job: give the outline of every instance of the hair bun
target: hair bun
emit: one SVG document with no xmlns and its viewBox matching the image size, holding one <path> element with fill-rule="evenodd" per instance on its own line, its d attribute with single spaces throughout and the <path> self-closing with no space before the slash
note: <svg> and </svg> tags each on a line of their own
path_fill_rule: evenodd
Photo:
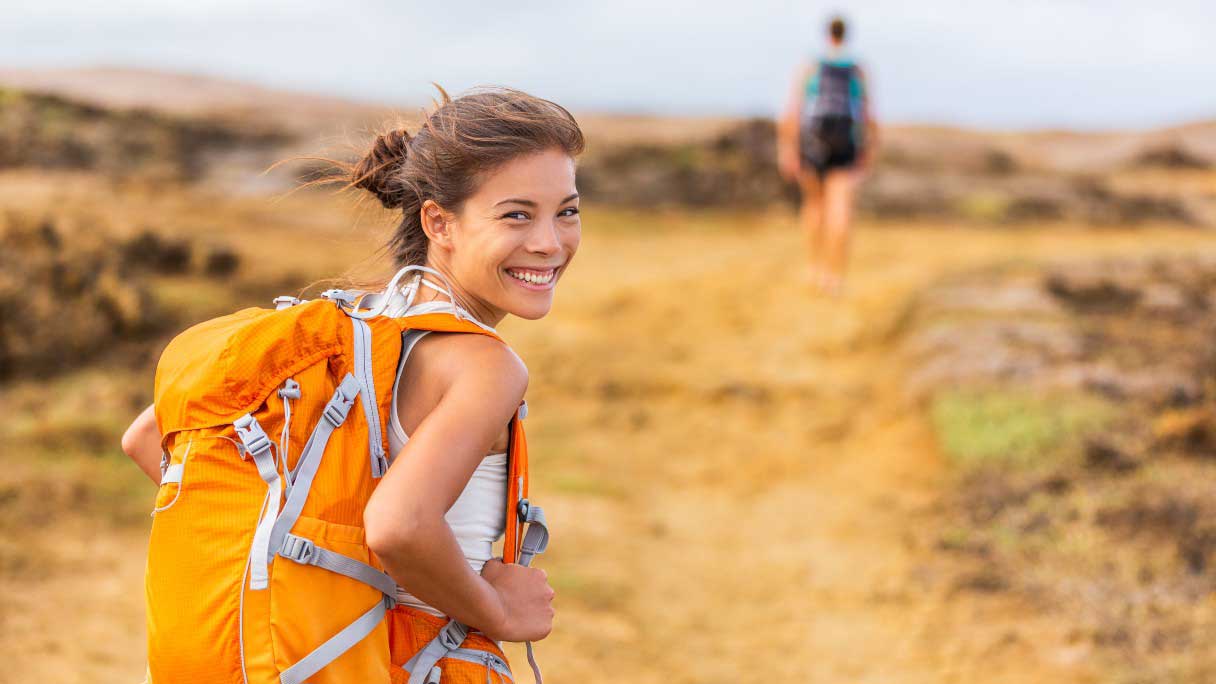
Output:
<svg viewBox="0 0 1216 684">
<path fill-rule="evenodd" d="M 355 165 L 352 173 L 351 186 L 368 190 L 387 208 L 400 208 L 404 205 L 403 188 L 399 178 L 399 172 L 408 155 L 411 137 L 403 128 L 379 135 L 374 142 L 368 154 Z"/>
</svg>

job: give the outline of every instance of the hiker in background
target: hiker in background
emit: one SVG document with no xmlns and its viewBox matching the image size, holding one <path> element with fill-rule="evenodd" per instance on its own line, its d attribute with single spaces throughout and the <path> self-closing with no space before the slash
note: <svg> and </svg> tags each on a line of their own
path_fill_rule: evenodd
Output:
<svg viewBox="0 0 1216 684">
<path fill-rule="evenodd" d="M 794 79 L 789 101 L 778 127 L 778 152 L 779 170 L 786 179 L 799 185 L 801 196 L 800 222 L 808 234 L 810 246 L 810 281 L 820 291 L 833 296 L 839 294 L 847 265 L 852 209 L 857 185 L 873 161 L 878 142 L 877 124 L 873 115 L 868 84 L 862 68 L 845 49 L 846 23 L 841 17 L 831 19 L 828 28 L 829 48 L 818 60 L 801 65 Z"/>
</svg>

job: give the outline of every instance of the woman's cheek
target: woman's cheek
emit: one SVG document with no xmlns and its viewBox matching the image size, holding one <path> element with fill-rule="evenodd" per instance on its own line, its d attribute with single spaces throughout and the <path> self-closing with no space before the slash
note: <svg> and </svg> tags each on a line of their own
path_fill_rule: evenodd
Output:
<svg viewBox="0 0 1216 684">
<path fill-rule="evenodd" d="M 581 225 L 576 224 L 570 232 L 570 235 L 568 243 L 568 251 L 571 258 L 574 255 L 581 243 Z"/>
</svg>

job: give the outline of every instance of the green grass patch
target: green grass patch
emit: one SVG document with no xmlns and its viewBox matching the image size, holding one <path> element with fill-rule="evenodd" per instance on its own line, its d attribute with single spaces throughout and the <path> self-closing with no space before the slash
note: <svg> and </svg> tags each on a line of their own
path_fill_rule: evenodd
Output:
<svg viewBox="0 0 1216 684">
<path fill-rule="evenodd" d="M 1106 402 L 1086 395 L 1072 394 L 1039 394 L 1023 391 L 990 390 L 986 391 L 951 391 L 935 396 L 931 406 L 931 420 L 942 449 L 952 463 L 963 469 L 991 466 L 1021 469 L 1029 469 L 1058 459 L 1078 449 L 1084 436 L 1103 428 L 1114 416 L 1114 408 Z"/>
<path fill-rule="evenodd" d="M 1006 217 L 1009 206 L 1009 202 L 1007 198 L 1001 195 L 992 193 L 975 193 L 968 195 L 958 202 L 957 208 L 961 217 L 966 220 L 986 224 L 993 224 L 1001 222 Z"/>
</svg>

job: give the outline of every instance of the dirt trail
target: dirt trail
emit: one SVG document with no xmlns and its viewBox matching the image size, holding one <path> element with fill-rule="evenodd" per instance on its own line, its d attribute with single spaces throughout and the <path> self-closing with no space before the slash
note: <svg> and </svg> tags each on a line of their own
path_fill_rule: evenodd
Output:
<svg viewBox="0 0 1216 684">
<path fill-rule="evenodd" d="M 1084 646 L 1074 645 L 1047 616 L 1011 598 L 954 591 L 932 544 L 937 515 L 931 506 L 947 477 L 919 408 L 905 400 L 890 338 L 910 295 L 946 272 L 1010 259 L 1141 251 L 1152 245 L 1177 249 L 1211 239 L 1183 231 L 1089 232 L 1053 228 L 1006 233 L 920 228 L 863 231 L 848 294 L 838 301 L 814 298 L 800 280 L 802 243 L 787 217 L 715 217 L 661 217 L 653 230 L 588 230 L 579 264 L 562 286 L 554 316 L 541 324 L 510 323 L 503 328 L 533 370 L 528 428 L 536 452 L 537 490 L 554 524 L 554 546 L 544 562 L 559 590 L 559 625 L 537 651 L 553 682 L 1034 682 L 1096 682 Z M 65 549 L 103 533 L 108 541 L 55 559 L 63 574 L 0 589 L 6 610 L 0 652 L 14 681 L 136 682 L 142 674 L 142 572 L 145 532 L 63 529 Z"/>
<path fill-rule="evenodd" d="M 947 560 L 935 557 L 933 503 L 948 477 L 920 410 L 903 396 L 901 363 L 889 339 L 910 296 L 945 273 L 1018 258 L 1069 258 L 1210 240 L 1177 232 L 1101 233 L 1061 229 L 1008 234 L 920 229 L 863 233 L 848 296 L 838 302 L 810 297 L 799 279 L 801 239 L 787 227 L 767 228 L 744 221 L 739 230 L 605 238 L 588 246 L 595 262 L 570 280 L 552 329 L 522 344 L 534 368 L 560 372 L 561 387 L 544 378 L 534 400 L 542 430 L 546 407 L 579 405 L 587 391 L 611 398 L 572 439 L 582 464 L 611 492 L 603 506 L 580 512 L 593 496 L 558 497 L 554 575 L 584 575 L 590 558 L 611 554 L 616 570 L 597 569 L 603 593 L 616 597 L 588 603 L 575 596 L 546 652 L 559 681 L 607 681 L 624 672 L 634 681 L 679 682 L 811 681 L 816 682 L 1095 682 L 1087 648 L 1044 613 L 1014 598 L 957 591 Z M 630 280 L 603 296 L 606 305 L 570 307 L 587 290 L 602 288 L 624 264 Z M 579 358 L 548 347 L 577 346 Z M 615 526 L 593 517 L 615 515 Z M 612 378 L 607 388 L 588 378 Z M 605 674 L 604 661 L 619 667 Z"/>
</svg>

